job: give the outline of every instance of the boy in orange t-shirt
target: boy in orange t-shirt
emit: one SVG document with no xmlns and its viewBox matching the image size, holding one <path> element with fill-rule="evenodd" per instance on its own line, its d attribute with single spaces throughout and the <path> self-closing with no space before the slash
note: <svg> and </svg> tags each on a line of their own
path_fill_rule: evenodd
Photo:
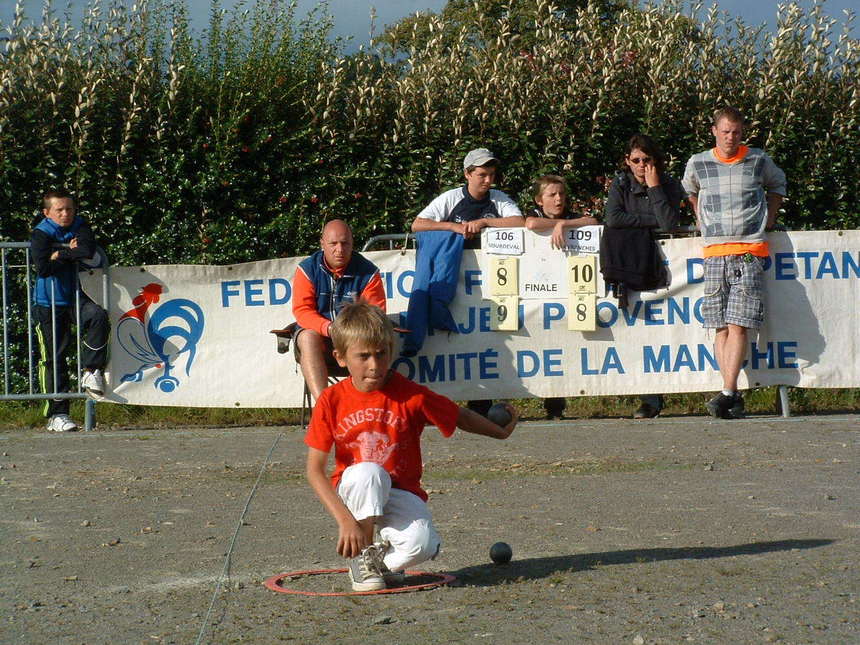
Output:
<svg viewBox="0 0 860 645">
<path fill-rule="evenodd" d="M 500 439 L 510 436 L 519 418 L 514 408 L 506 405 L 512 419 L 504 428 L 390 369 L 394 347 L 394 326 L 380 309 L 362 301 L 345 307 L 330 327 L 336 361 L 350 372 L 350 377 L 324 390 L 316 404 L 305 439 L 308 446 L 307 473 L 308 482 L 338 525 L 337 553 L 350 559 L 348 571 L 354 591 L 377 591 L 402 578 L 404 570 L 437 555 L 441 544 L 426 503 L 427 495 L 420 485 L 422 470 L 420 439 L 425 425 L 434 424 L 446 438 L 458 427 L 468 432 Z M 332 446 L 335 452 L 335 469 L 330 479 L 326 474 L 326 465 Z M 379 529 L 380 542 L 374 542 L 375 529 Z"/>
</svg>

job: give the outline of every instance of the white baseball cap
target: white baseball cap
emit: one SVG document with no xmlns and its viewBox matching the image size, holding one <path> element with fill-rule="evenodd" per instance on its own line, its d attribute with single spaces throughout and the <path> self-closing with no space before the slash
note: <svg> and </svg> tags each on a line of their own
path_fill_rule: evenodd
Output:
<svg viewBox="0 0 860 645">
<path fill-rule="evenodd" d="M 464 170 L 472 166 L 482 166 L 492 161 L 498 161 L 491 151 L 485 148 L 472 149 L 465 157 L 463 164 Z"/>
</svg>

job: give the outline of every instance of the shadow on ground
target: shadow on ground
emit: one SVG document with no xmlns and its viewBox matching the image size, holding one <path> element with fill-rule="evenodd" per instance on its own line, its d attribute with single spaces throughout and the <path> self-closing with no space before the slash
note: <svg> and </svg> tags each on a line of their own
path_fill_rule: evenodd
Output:
<svg viewBox="0 0 860 645">
<path fill-rule="evenodd" d="M 465 584 L 473 586 L 491 586 L 507 582 L 544 578 L 557 573 L 587 570 L 596 566 L 617 565 L 687 559 L 691 560 L 732 557 L 802 549 L 816 548 L 832 544 L 836 540 L 826 539 L 792 539 L 786 540 L 750 543 L 723 547 L 693 547 L 637 549 L 585 554 L 516 560 L 504 565 L 484 564 L 449 572 L 458 578 L 454 584 Z"/>
</svg>

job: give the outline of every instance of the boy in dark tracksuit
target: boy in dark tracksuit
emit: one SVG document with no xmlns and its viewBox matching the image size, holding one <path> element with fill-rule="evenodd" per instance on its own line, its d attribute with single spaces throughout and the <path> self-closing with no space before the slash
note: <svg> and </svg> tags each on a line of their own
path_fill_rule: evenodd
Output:
<svg viewBox="0 0 860 645">
<path fill-rule="evenodd" d="M 66 352 L 72 341 L 71 326 L 75 319 L 76 298 L 80 298 L 80 321 L 82 336 L 81 363 L 84 369 L 81 379 L 82 389 L 95 396 L 103 396 L 105 385 L 102 371 L 106 363 L 109 322 L 106 311 L 87 297 L 77 286 L 77 261 L 92 258 L 96 253 L 96 246 L 92 231 L 87 223 L 77 215 L 74 200 L 65 191 L 49 191 L 43 198 L 43 218 L 35 227 L 31 236 L 31 251 L 37 275 L 34 297 L 34 316 L 37 322 L 36 329 L 42 356 L 39 368 L 39 381 L 44 392 L 67 392 L 69 383 Z M 53 399 L 46 402 L 45 416 L 49 418 L 48 429 L 57 432 L 73 431 L 78 426 L 69 418 L 69 399 Z M 69 248 L 54 248 L 57 243 L 67 243 Z"/>
</svg>

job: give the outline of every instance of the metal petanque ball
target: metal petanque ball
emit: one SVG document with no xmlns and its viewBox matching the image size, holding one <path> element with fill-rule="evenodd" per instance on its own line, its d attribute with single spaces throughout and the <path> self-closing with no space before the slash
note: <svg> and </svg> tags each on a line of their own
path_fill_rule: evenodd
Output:
<svg viewBox="0 0 860 645">
<path fill-rule="evenodd" d="M 499 402 L 491 406 L 487 414 L 488 419 L 497 425 L 504 428 L 511 420 L 511 415 L 506 408 L 504 403 Z"/>
<path fill-rule="evenodd" d="M 496 564 L 505 564 L 511 561 L 512 555 L 512 549 L 506 542 L 497 542 L 490 547 L 490 559 Z"/>
</svg>

